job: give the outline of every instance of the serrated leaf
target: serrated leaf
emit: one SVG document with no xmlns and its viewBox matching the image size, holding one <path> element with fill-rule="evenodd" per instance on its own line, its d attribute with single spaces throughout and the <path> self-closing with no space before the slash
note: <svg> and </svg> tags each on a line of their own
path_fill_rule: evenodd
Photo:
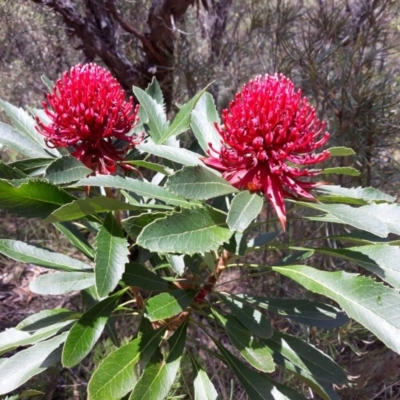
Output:
<svg viewBox="0 0 400 400">
<path fill-rule="evenodd" d="M 221 146 L 221 137 L 215 127 L 215 123 L 220 124 L 220 119 L 215 104 L 214 100 L 211 94 L 205 93 L 200 99 L 192 113 L 191 127 L 200 145 L 206 154 L 210 148 L 218 151 Z"/>
<path fill-rule="evenodd" d="M 151 170 L 162 174 L 167 176 L 172 175 L 173 171 L 172 169 L 159 164 L 141 160 L 132 160 L 126 161 L 125 159 L 124 163 L 133 165 Z"/>
<path fill-rule="evenodd" d="M 208 169 L 200 166 L 195 166 L 193 167 L 186 167 L 169 177 L 166 186 L 170 191 L 183 197 L 189 199 L 205 200 L 219 196 L 237 192 L 238 190 L 235 188 L 224 179 Z"/>
<path fill-rule="evenodd" d="M 386 226 L 389 231 L 390 232 L 395 234 L 400 235 L 400 206 L 397 204 L 372 204 L 361 207 L 365 213 L 369 215 L 373 215 Z"/>
<path fill-rule="evenodd" d="M 134 262 L 130 262 L 132 263 L 127 264 L 122 279 L 125 285 L 138 287 L 143 290 L 156 291 L 168 290 L 170 287 L 168 282 L 153 272 L 152 272 L 144 266 Z"/>
<path fill-rule="evenodd" d="M 354 155 L 356 154 L 354 150 L 350 148 L 339 146 L 341 147 L 332 147 L 327 150 L 330 152 L 331 157 L 342 156 L 347 156 Z"/>
<path fill-rule="evenodd" d="M 206 87 L 180 108 L 178 112 L 173 121 L 167 130 L 163 135 L 160 140 L 155 143 L 160 144 L 165 142 L 168 138 L 179 135 L 189 129 L 190 125 L 191 113 L 194 107 L 202 96 L 207 88 Z"/>
<path fill-rule="evenodd" d="M 88 198 L 76 200 L 59 208 L 47 217 L 44 221 L 44 223 L 52 223 L 76 220 L 87 216 L 105 212 L 121 210 L 135 210 L 142 211 L 148 209 L 170 209 L 172 207 L 153 204 L 137 204 L 133 205 L 114 199 L 106 197 L 97 197 L 93 198 Z"/>
<path fill-rule="evenodd" d="M 379 276 L 383 280 L 387 282 L 397 289 L 400 289 L 400 266 L 398 262 L 400 258 L 400 248 L 396 246 L 386 245 L 368 245 L 364 246 L 354 247 L 343 249 L 317 248 L 316 251 L 321 253 L 351 261 L 362 267 L 363 267 Z"/>
<path fill-rule="evenodd" d="M 274 331 L 274 333 L 270 338 L 263 341 L 272 351 L 273 356 L 284 357 L 297 367 L 297 372 L 301 374 L 302 370 L 315 379 L 339 385 L 343 385 L 347 384 L 347 376 L 343 369 L 324 353 L 313 346 L 300 339 L 290 335 Z"/>
<path fill-rule="evenodd" d="M 257 373 L 246 366 L 219 343 L 218 341 L 214 340 L 214 342 L 221 353 L 226 363 L 235 374 L 251 400 L 305 400 L 305 397 L 293 390 L 285 386 L 279 384 L 270 379 L 264 374 Z"/>
<path fill-rule="evenodd" d="M 166 213 L 145 213 L 139 215 L 130 217 L 122 220 L 122 225 L 125 230 L 134 241 L 137 237 L 143 229 L 146 226 L 157 219 L 166 217 Z"/>
<path fill-rule="evenodd" d="M 86 238 L 76 226 L 73 223 L 65 222 L 63 223 L 58 223 L 54 224 L 57 229 L 64 234 L 71 244 L 72 244 L 89 258 L 94 260 L 94 251 Z"/>
<path fill-rule="evenodd" d="M 123 232 L 112 213 L 109 213 L 100 229 L 96 238 L 95 273 L 95 282 L 97 292 L 100 298 L 106 296 L 115 288 L 122 276 L 125 269 L 125 265 L 128 261 L 128 256 L 129 252 L 128 248 L 129 244 Z"/>
<path fill-rule="evenodd" d="M 164 107 L 164 97 L 160 86 L 156 78 L 153 75 L 151 82 L 147 87 L 145 91 L 148 95 L 154 99 L 159 104 Z"/>
<path fill-rule="evenodd" d="M 16 168 L 6 164 L 1 161 L 0 162 L 0 179 L 10 180 L 17 179 L 22 179 L 26 178 L 26 174 L 22 172 L 18 169 Z"/>
<path fill-rule="evenodd" d="M 16 168 L 26 174 L 30 176 L 37 176 L 43 174 L 48 165 L 55 159 L 51 158 L 30 158 L 28 159 L 18 160 L 7 165 L 11 167 Z"/>
<path fill-rule="evenodd" d="M 33 331 L 25 331 L 20 329 L 14 328 L 10 328 L 0 333 L 0 354 L 13 350 L 19 347 L 31 345 L 49 338 L 57 334 L 61 330 L 71 324 L 72 324 L 72 321 L 62 321 L 46 327 Z"/>
<path fill-rule="evenodd" d="M 395 201 L 396 198 L 380 191 L 377 189 L 370 187 L 362 188 L 364 187 L 350 188 L 345 188 L 340 186 L 328 185 L 322 185 L 317 187 L 317 190 L 334 195 L 348 197 L 363 200 L 367 202 L 387 202 L 391 203 Z"/>
<path fill-rule="evenodd" d="M 135 386 L 128 400 L 141 400 L 145 399 L 158 400 L 164 400 L 168 394 L 175 380 L 178 371 L 185 346 L 186 341 L 187 319 L 175 332 L 168 341 L 170 351 L 165 361 L 151 364 L 147 367 Z"/>
<path fill-rule="evenodd" d="M 182 148 L 163 145 L 159 145 L 148 143 L 143 143 L 135 147 L 142 152 L 147 153 L 169 160 L 185 166 L 195 166 L 197 165 L 204 166 L 204 163 L 200 159 L 200 155 L 189 150 Z"/>
<path fill-rule="evenodd" d="M 76 158 L 69 156 L 65 156 L 52 161 L 46 169 L 45 174 L 45 178 L 49 180 L 52 184 L 63 184 L 73 182 L 85 177 L 93 172 L 78 160 Z"/>
<path fill-rule="evenodd" d="M 45 218 L 55 210 L 64 204 L 73 201 L 75 198 L 61 189 L 47 182 L 36 180 L 31 180 L 16 187 L 4 180 L 0 180 L 0 208 L 9 212 L 15 213 L 19 216 L 30 218 Z"/>
<path fill-rule="evenodd" d="M 252 194 L 248 191 L 242 191 L 236 195 L 233 199 L 229 210 L 227 219 L 227 223 L 231 230 L 236 231 L 243 232 L 249 225 L 258 215 L 263 207 L 264 201 L 263 197 L 257 194 L 256 193 Z"/>
<path fill-rule="evenodd" d="M 0 144 L 5 146 L 30 158 L 53 158 L 52 154 L 48 150 L 43 148 L 36 142 L 25 136 L 10 126 L 0 121 Z"/>
<path fill-rule="evenodd" d="M 331 168 L 327 168 L 323 169 L 320 173 L 321 175 L 332 174 L 336 174 L 354 176 L 360 176 L 360 171 L 352 167 L 333 167 Z"/>
<path fill-rule="evenodd" d="M 71 292 L 85 289 L 94 285 L 95 281 L 94 274 L 85 272 L 60 272 L 58 273 L 53 273 L 41 275 L 32 281 L 29 286 L 30 290 L 34 293 L 42 295 L 59 295 Z"/>
<path fill-rule="evenodd" d="M 150 134 L 154 141 L 156 142 L 161 139 L 164 133 L 168 128 L 169 125 L 166 116 L 163 106 L 154 99 L 147 93 L 143 90 L 139 88 L 134 86 L 133 88 L 133 92 L 136 97 L 146 113 L 148 117 L 148 124 L 150 128 Z"/>
<path fill-rule="evenodd" d="M 222 295 L 221 293 L 221 298 L 231 311 L 234 316 L 240 321 L 240 323 L 248 329 L 255 335 L 261 338 L 269 338 L 272 334 L 272 327 L 270 321 L 261 312 L 242 302 L 228 296 L 228 294 Z"/>
<path fill-rule="evenodd" d="M 180 313 L 186 309 L 192 301 L 197 291 L 191 290 L 170 290 L 169 292 L 165 292 L 155 296 L 149 299 L 146 304 L 146 310 L 145 308 L 146 315 L 150 321 L 154 321 L 163 320 L 174 316 Z"/>
<path fill-rule="evenodd" d="M 195 376 L 193 383 L 194 387 L 194 392 L 195 400 L 222 400 L 218 394 L 215 388 L 207 374 L 204 370 L 192 355 L 189 351 L 189 353 L 192 363 L 193 369 Z"/>
<path fill-rule="evenodd" d="M 323 303 L 314 301 L 299 299 L 282 299 L 268 298 L 260 296 L 240 295 L 236 296 L 239 300 L 245 301 L 258 307 L 283 316 L 295 322 L 327 329 L 339 327 L 347 323 L 349 320 L 345 313 L 333 306 Z"/>
<path fill-rule="evenodd" d="M 9 103 L 5 101 L 0 99 L 0 106 L 6 113 L 10 118 L 13 125 L 16 130 L 24 135 L 29 139 L 41 147 L 46 149 L 46 154 L 51 154 L 52 156 L 59 157 L 60 153 L 55 149 L 51 149 L 47 147 L 45 143 L 44 138 L 35 128 L 36 124 L 35 120 L 24 110 Z"/>
<path fill-rule="evenodd" d="M 222 243 L 228 241 L 232 234 L 230 230 L 224 227 L 223 217 L 218 213 L 207 207 L 201 209 L 197 208 L 191 210 L 185 209 L 180 212 L 173 213 L 165 218 L 158 219 L 145 227 L 137 239 L 137 244 L 154 252 L 190 254 L 201 253 L 213 250 L 217 250 Z"/>
<path fill-rule="evenodd" d="M 21 351 L 9 358 L 5 359 L 0 365 L 0 375 L 2 380 L 2 384 L 0 388 L 0 395 L 6 394 L 16 389 L 32 377 L 42 372 L 52 365 L 59 361 L 60 355 L 59 347 L 65 340 L 67 335 L 67 331 L 51 339 L 39 343 L 27 349 Z"/>
<path fill-rule="evenodd" d="M 158 199 L 170 205 L 189 208 L 193 205 L 185 200 L 185 199 L 170 192 L 163 187 L 127 177 L 123 177 L 106 175 L 99 175 L 79 180 L 75 185 L 82 186 L 94 186 L 111 187 L 126 190 L 135 193 L 140 196 L 152 199 Z"/>
<path fill-rule="evenodd" d="M 296 203 L 310 208 L 324 212 L 328 214 L 322 217 L 323 220 L 337 223 L 341 223 L 355 227 L 355 228 L 367 231 L 381 237 L 387 237 L 389 231 L 384 223 L 371 213 L 367 213 L 364 209 L 365 206 L 358 207 L 353 207 L 343 204 L 318 204 L 302 202 L 298 202 Z M 309 219 L 317 220 L 321 218 L 318 217 L 309 217 Z"/>
<path fill-rule="evenodd" d="M 76 365 L 87 356 L 101 335 L 109 317 L 116 307 L 120 298 L 126 290 L 124 289 L 106 298 L 95 305 L 88 311 L 84 313 L 78 321 L 74 325 L 69 332 L 62 353 L 62 363 L 64 367 L 72 367 Z"/>
<path fill-rule="evenodd" d="M 164 328 L 140 336 L 129 343 L 120 347 L 103 359 L 99 366 L 94 372 L 89 382 L 88 389 L 88 400 L 112 400 L 122 398 L 134 388 L 138 378 L 138 372 L 135 368 L 140 361 L 142 368 L 148 363 L 149 359 L 159 345 Z"/>
<path fill-rule="evenodd" d="M 224 316 L 220 314 L 214 309 L 212 311 L 217 320 L 221 323 L 229 337 L 230 340 L 243 357 L 245 359 L 255 368 L 261 371 L 270 373 L 275 370 L 275 364 L 268 348 L 260 342 L 255 339 L 250 331 L 243 326 L 234 316 L 228 315 Z"/>
<path fill-rule="evenodd" d="M 92 269 L 91 266 L 71 257 L 25 243 L 20 241 L 16 241 L 9 239 L 0 239 L 0 253 L 1 253 L 17 261 L 25 263 L 29 263 L 54 269 L 69 271 L 76 270 L 88 270 Z"/>
<path fill-rule="evenodd" d="M 398 312 L 400 305 L 400 296 L 397 291 L 376 282 L 370 278 L 359 276 L 342 271 L 332 272 L 319 271 L 313 268 L 301 265 L 281 267 L 272 267 L 272 269 L 281 274 L 287 276 L 313 292 L 329 297 L 338 303 L 346 312 L 351 317 L 360 323 L 372 332 L 390 348 L 397 352 L 400 352 L 400 343 L 399 339 L 400 331 L 400 317 Z"/>
</svg>

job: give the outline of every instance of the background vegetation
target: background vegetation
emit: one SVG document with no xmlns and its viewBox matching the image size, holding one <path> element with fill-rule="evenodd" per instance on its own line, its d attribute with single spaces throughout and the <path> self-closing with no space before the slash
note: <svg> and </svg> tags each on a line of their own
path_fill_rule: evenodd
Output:
<svg viewBox="0 0 400 400">
<path fill-rule="evenodd" d="M 400 6 L 398 0 L 321 0 L 317 1 L 263 0 L 231 0 L 175 1 L 175 9 L 168 1 L 132 0 L 100 1 L 0 0 L 0 86 L 1 98 L 21 107 L 29 105 L 39 107 L 46 91 L 39 78 L 43 74 L 54 80 L 76 63 L 91 61 L 107 66 L 119 79 L 128 92 L 132 83 L 145 87 L 154 73 L 161 82 L 172 114 L 176 110 L 174 104 L 187 100 L 210 82 L 215 81 L 210 89 L 220 109 L 225 107 L 242 84 L 258 74 L 279 72 L 289 76 L 315 104 L 321 118 L 327 122 L 331 135 L 330 146 L 343 145 L 356 149 L 356 158 L 344 159 L 343 164 L 355 164 L 361 171 L 361 176 L 341 178 L 339 183 L 347 186 L 372 185 L 394 195 L 399 192 L 399 112 L 400 90 L 399 86 L 400 32 L 398 21 Z M 344 399 L 399 399 L 400 385 L 399 358 L 376 342 L 372 336 L 357 325 L 353 324 L 334 332 L 299 330 L 299 334 L 327 350 L 356 378 L 354 388 L 342 391 Z M 1 283 L 6 297 L 3 327 L 14 325 L 23 307 L 23 314 L 40 309 L 46 299 L 30 298 L 23 285 L 29 274 L 36 274 L 35 270 L 25 271 L 5 260 L 1 267 Z M 49 232 L 31 222 L 19 221 L 10 216 L 1 215 L 1 236 L 41 242 L 51 240 L 52 245 L 63 246 L 55 232 Z M 49 398 L 84 398 L 85 371 L 68 370 L 58 379 L 58 385 L 54 386 L 54 376 L 42 383 Z M 222 365 L 215 365 L 213 381 L 225 398 L 245 399 L 245 394 L 235 392 L 235 383 L 224 373 Z M 280 295 L 296 290 L 287 281 L 260 282 L 255 279 L 239 283 L 257 291 Z M 190 398 L 185 389 L 185 375 L 182 374 L 175 397 Z M 290 225 L 282 240 L 294 239 L 298 227 Z M 94 364 L 107 349 L 107 342 L 91 359 Z M 14 156 L 2 147 L 0 155 L 5 160 Z M 77 299 L 58 299 L 60 303 Z M 179 8 L 180 3 L 192 6 Z M 84 21 L 85 31 L 78 21 Z M 16 296 L 17 287 L 22 302 Z"/>
</svg>

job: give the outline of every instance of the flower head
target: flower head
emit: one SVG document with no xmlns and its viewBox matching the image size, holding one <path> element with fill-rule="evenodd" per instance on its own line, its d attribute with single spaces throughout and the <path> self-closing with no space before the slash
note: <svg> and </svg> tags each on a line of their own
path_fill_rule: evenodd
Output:
<svg viewBox="0 0 400 400">
<path fill-rule="evenodd" d="M 125 102 L 125 93 L 120 84 L 109 72 L 94 63 L 74 66 L 70 71 L 65 73 L 61 79 L 57 80 L 51 92 L 47 96 L 47 103 L 43 102 L 44 111 L 51 120 L 50 124 L 46 125 L 37 117 L 38 131 L 45 135 L 47 146 L 52 147 L 61 147 L 72 146 L 74 149 L 71 155 L 78 159 L 95 172 L 110 174 L 116 171 L 116 161 L 122 161 L 128 149 L 132 148 L 142 140 L 142 136 L 133 136 L 128 134 L 137 122 L 138 105 L 134 110 L 132 98 Z M 121 141 L 117 146 L 116 139 Z"/>
<path fill-rule="evenodd" d="M 284 228 L 286 224 L 286 212 L 284 202 L 285 197 L 299 197 L 316 200 L 308 191 L 319 184 L 315 182 L 304 181 L 300 178 L 318 175 L 319 170 L 309 170 L 306 166 L 324 161 L 330 156 L 329 151 L 325 150 L 318 154 L 313 152 L 324 145 L 330 136 L 325 130 L 325 125 L 316 116 L 316 111 L 302 95 L 300 90 L 296 91 L 292 82 L 283 75 L 266 75 L 265 77 L 259 76 L 244 86 L 231 102 L 228 109 L 222 111 L 223 126 L 215 126 L 223 140 L 220 149 L 210 149 L 208 158 L 202 160 L 208 165 L 222 172 L 224 178 L 237 188 L 263 192 L 271 202 Z"/>
</svg>

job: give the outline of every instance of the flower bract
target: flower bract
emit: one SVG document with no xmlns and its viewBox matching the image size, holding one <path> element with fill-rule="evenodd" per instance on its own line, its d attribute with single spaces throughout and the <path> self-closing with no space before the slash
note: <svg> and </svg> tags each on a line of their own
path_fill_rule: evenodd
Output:
<svg viewBox="0 0 400 400">
<path fill-rule="evenodd" d="M 216 127 L 222 139 L 220 149 L 209 148 L 209 157 L 203 159 L 204 163 L 222 172 L 224 178 L 237 188 L 253 191 L 262 191 L 272 204 L 283 227 L 286 227 L 286 211 L 284 201 L 284 197 L 301 198 L 316 200 L 308 191 L 319 184 L 302 178 L 318 175 L 320 170 L 306 168 L 310 165 L 324 161 L 330 156 L 329 151 L 325 150 L 319 153 L 314 151 L 324 145 L 330 136 L 325 130 L 325 124 L 318 119 L 315 110 L 302 95 L 300 90 L 296 91 L 292 82 L 283 75 L 268 75 L 257 77 L 244 86 L 241 92 L 237 93 L 227 109 L 222 112 L 223 125 Z"/>
<path fill-rule="evenodd" d="M 95 64 L 92 63 L 74 66 L 70 71 L 65 73 L 61 79 L 57 80 L 51 92 L 47 96 L 47 102 L 43 102 L 44 110 L 52 123 L 46 124 L 37 118 L 37 129 L 45 136 L 47 145 L 51 147 L 72 147 L 72 156 L 78 159 L 95 173 L 110 174 L 115 172 L 117 163 L 123 160 L 128 150 L 142 141 L 141 135 L 133 135 L 129 133 L 137 122 L 138 106 L 134 109 L 132 97 L 126 102 L 124 91 L 116 79 L 106 70 Z"/>
</svg>

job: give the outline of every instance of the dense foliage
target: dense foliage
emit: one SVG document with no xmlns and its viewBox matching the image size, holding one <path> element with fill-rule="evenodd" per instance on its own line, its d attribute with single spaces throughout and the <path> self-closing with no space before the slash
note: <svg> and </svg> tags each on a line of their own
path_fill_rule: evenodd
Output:
<svg viewBox="0 0 400 400">
<path fill-rule="evenodd" d="M 348 147 L 334 147 L 315 153 L 329 139 L 313 109 L 285 76 L 268 76 L 249 83 L 222 114 L 222 122 L 211 96 L 205 89 L 181 106 L 172 122 L 165 115 L 163 95 L 155 80 L 145 91 L 135 86 L 133 92 L 140 105 L 138 122 L 125 102 L 116 100 L 125 124 L 121 125 L 118 110 L 97 108 L 111 92 L 119 99 L 118 91 L 101 91 L 93 82 L 100 70 L 90 65 L 88 69 L 76 67 L 53 85 L 44 79 L 50 90 L 48 111 L 33 109 L 25 111 L 2 100 L 0 104 L 13 124 L 0 123 L 0 143 L 25 156 L 16 162 L 0 162 L 0 208 L 24 218 L 38 218 L 60 230 L 80 254 L 71 256 L 21 241 L 0 238 L 0 253 L 17 261 L 39 265 L 54 271 L 38 276 L 29 288 L 40 295 L 57 295 L 81 290 L 84 307 L 80 312 L 63 308 L 44 310 L 25 319 L 15 327 L 1 332 L 0 394 L 13 392 L 30 379 L 54 364 L 70 369 L 85 360 L 103 334 L 109 335 L 116 347 L 92 372 L 87 391 L 89 399 L 165 399 L 174 383 L 184 354 L 191 358 L 193 379 L 190 391 L 196 399 L 220 399 L 197 353 L 204 352 L 231 370 L 251 399 L 305 399 L 298 390 L 275 381 L 271 375 L 277 367 L 286 369 L 324 399 L 339 399 L 334 387 L 348 384 L 347 373 L 326 354 L 305 341 L 271 324 L 272 315 L 279 315 L 294 323 L 327 329 L 342 326 L 351 318 L 362 324 L 390 348 L 400 353 L 400 294 L 399 246 L 400 208 L 393 197 L 371 187 L 346 188 L 308 180 L 316 175 L 357 174 L 355 168 L 324 166 L 318 170 L 310 169 L 313 163 L 354 154 Z M 244 275 L 262 280 L 270 276 L 286 276 L 311 292 L 322 295 L 325 301 L 270 296 L 261 292 L 219 290 L 219 280 L 227 270 L 241 266 Z M 320 220 L 327 228 L 327 234 L 308 237 L 300 232 L 295 243 L 282 243 L 278 238 L 286 223 L 301 219 L 305 228 Z M 348 272 L 338 266 L 331 270 L 312 266 L 312 255 L 350 261 L 365 269 L 365 276 Z M 248 257 L 264 250 L 285 250 L 287 255 L 253 263 Z M 266 199 L 276 212 L 264 222 L 257 221 Z M 105 160 L 105 151 L 95 152 L 95 148 L 110 148 L 114 168 L 99 168 Z M 198 145 L 185 148 L 180 140 L 190 128 Z M 78 72 L 89 71 L 87 85 L 73 84 Z M 132 327 L 130 338 L 119 335 L 120 320 Z M 97 142 L 86 142 L 87 131 L 96 136 Z M 259 224 L 265 225 L 265 234 L 259 234 Z M 271 101 L 271 89 L 278 101 Z M 144 142 L 130 139 L 143 136 Z M 115 84 L 107 78 L 103 85 Z M 333 225 L 337 234 L 328 233 Z M 82 153 L 75 150 L 86 145 Z M 83 156 L 88 149 L 90 158 Z"/>
</svg>

